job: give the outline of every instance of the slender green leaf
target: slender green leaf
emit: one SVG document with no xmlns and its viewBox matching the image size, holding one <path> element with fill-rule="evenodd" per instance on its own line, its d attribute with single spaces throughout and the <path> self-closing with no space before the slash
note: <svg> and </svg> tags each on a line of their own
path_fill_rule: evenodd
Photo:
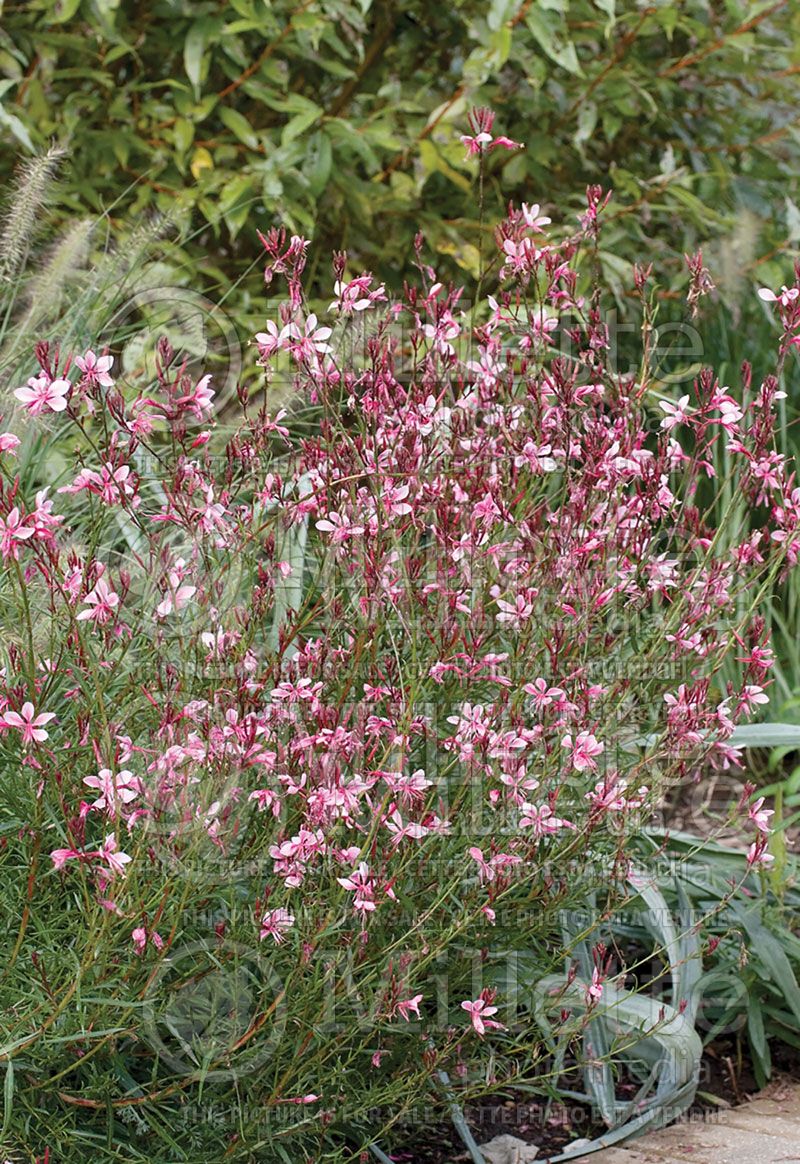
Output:
<svg viewBox="0 0 800 1164">
<path fill-rule="evenodd" d="M 219 116 L 224 125 L 230 130 L 238 140 L 251 149 L 257 149 L 260 143 L 258 135 L 245 116 L 230 106 L 222 106 L 219 110 Z"/>
</svg>

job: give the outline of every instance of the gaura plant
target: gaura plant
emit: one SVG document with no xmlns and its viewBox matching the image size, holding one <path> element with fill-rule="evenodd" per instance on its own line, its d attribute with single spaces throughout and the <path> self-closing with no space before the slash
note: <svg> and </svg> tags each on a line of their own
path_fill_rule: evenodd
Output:
<svg viewBox="0 0 800 1164">
<path fill-rule="evenodd" d="M 607 1025 L 616 1001 L 631 1005 L 625 951 L 602 942 L 600 921 L 657 893 L 658 855 L 641 838 L 665 788 L 741 762 L 733 731 L 765 702 L 772 657 L 759 605 L 797 560 L 800 489 L 773 441 L 779 370 L 800 326 L 791 289 L 780 294 L 786 329 L 776 364 L 722 385 L 709 369 L 677 397 L 658 385 L 649 273 L 636 270 L 644 324 L 637 368 L 615 367 L 594 262 L 606 199 L 593 186 L 578 224 L 554 228 L 536 206 L 512 207 L 496 232 L 497 256 L 482 278 L 493 294 L 471 307 L 460 289 L 438 283 L 417 240 L 418 280 L 399 300 L 335 255 L 332 303 L 324 321 L 308 310 L 302 287 L 307 241 L 275 229 L 263 237 L 267 281 L 286 279 L 288 298 L 255 338 L 264 376 L 218 402 L 211 377 L 192 378 L 163 340 L 151 383 L 118 376 L 113 353 L 38 344 L 28 381 L 14 392 L 24 414 L 0 436 L 3 653 L 0 718 L 2 777 L 4 1151 L 75 1162 L 94 1149 L 115 1160 L 352 1161 L 475 1098 L 512 1089 L 574 1088 L 606 1015 L 601 1060 L 610 1066 L 631 1042 L 664 1045 L 687 1008 L 702 949 L 702 914 L 660 927 L 657 952 L 674 988 L 669 1014 L 640 999 L 639 1021 Z M 29 425 L 46 442 L 70 440 L 76 464 L 56 477 L 43 457 L 37 479 L 14 476 L 15 452 Z M 771 861 L 768 813 L 745 797 L 738 808 L 753 841 L 735 876 L 752 877 Z M 723 487 L 740 505 L 715 507 Z M 626 1106 L 610 1095 L 610 1125 Z M 564 922 L 592 905 L 583 927 Z M 525 970 L 506 990 L 512 962 Z"/>
</svg>

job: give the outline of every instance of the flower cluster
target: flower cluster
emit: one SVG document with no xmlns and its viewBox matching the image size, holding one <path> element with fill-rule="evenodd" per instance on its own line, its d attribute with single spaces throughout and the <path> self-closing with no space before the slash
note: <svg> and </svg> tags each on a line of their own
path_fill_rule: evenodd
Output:
<svg viewBox="0 0 800 1164">
<path fill-rule="evenodd" d="M 301 289 L 307 242 L 275 230 L 263 237 L 269 278 L 286 276 L 289 300 L 255 338 L 267 382 L 288 364 L 293 396 L 285 411 L 272 417 L 244 386 L 233 431 L 215 430 L 210 376 L 193 381 L 162 341 L 155 387 L 129 400 L 115 387 L 111 356 L 37 351 L 39 369 L 16 395 L 36 426 L 52 411 L 82 446 L 81 463 L 58 488 L 62 514 L 41 488 L 32 502 L 8 466 L 16 444 L 4 434 L 0 548 L 23 631 L 7 652 L 0 690 L 0 735 L 31 782 L 35 843 L 51 855 L 49 875 L 30 865 L 41 892 L 58 893 L 78 932 L 96 907 L 126 940 L 126 982 L 153 983 L 146 962 L 167 958 L 183 925 L 180 885 L 217 904 L 210 939 L 220 943 L 233 923 L 281 966 L 289 1008 L 319 1008 L 291 1030 L 309 1031 L 302 1056 L 282 1045 L 263 1103 L 311 1104 L 327 1088 L 323 1012 L 372 990 L 372 1025 L 356 1024 L 334 1093 L 323 1095 L 322 1124 L 359 1073 L 403 1073 L 410 1054 L 431 1073 L 483 1052 L 469 1034 L 504 1039 L 503 993 L 488 983 L 478 991 L 469 959 L 453 966 L 453 994 L 435 1028 L 434 958 L 460 944 L 484 950 L 509 920 L 537 909 L 536 948 L 545 970 L 564 958 L 558 917 L 564 901 L 627 878 L 633 839 L 670 777 L 696 778 L 739 761 L 731 733 L 765 701 L 772 656 L 750 595 L 796 562 L 800 548 L 800 491 L 773 441 L 777 380 L 723 386 L 709 370 L 679 399 L 664 399 L 647 380 L 615 371 L 596 302 L 580 292 L 581 255 L 600 227 L 605 199 L 593 189 L 579 225 L 553 238 L 537 204 L 512 210 L 497 231 L 500 282 L 473 322 L 462 309 L 460 291 L 427 278 L 393 304 L 368 273 L 350 274 L 338 255 L 329 323 L 307 309 Z M 757 511 L 751 529 L 732 525 L 721 538 L 709 516 L 720 451 L 725 450 L 734 483 Z M 748 862 L 767 861 L 767 811 L 759 801 L 740 807 L 758 834 Z M 512 146 L 479 110 L 469 151 Z M 340 361 L 341 341 L 353 325 L 365 328 L 363 349 Z M 75 1037 L 69 1072 L 88 1061 L 87 1021 Z M 604 961 L 584 987 L 593 1006 L 603 997 Z M 551 341 L 563 325 L 577 344 L 568 358 Z M 779 297 L 788 324 L 798 293 L 793 288 Z M 74 536 L 88 511 L 92 536 Z"/>
</svg>

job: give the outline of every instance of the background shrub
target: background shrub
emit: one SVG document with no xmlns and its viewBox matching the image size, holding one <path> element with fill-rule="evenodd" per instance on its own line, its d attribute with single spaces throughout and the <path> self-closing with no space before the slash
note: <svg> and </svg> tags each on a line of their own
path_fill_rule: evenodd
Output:
<svg viewBox="0 0 800 1164">
<path fill-rule="evenodd" d="M 601 260 L 620 292 L 633 255 L 654 258 L 667 291 L 680 276 L 683 252 L 714 239 L 712 274 L 733 307 L 756 268 L 769 284 L 771 262 L 798 240 L 796 77 L 800 14 L 794 4 L 684 1 L 677 3 L 617 3 L 613 0 L 497 0 L 444 5 L 361 0 L 197 0 L 26 0 L 5 5 L 0 43 L 0 118 L 23 151 L 57 140 L 70 151 L 57 215 L 63 225 L 75 214 L 105 213 L 115 229 L 152 210 L 171 213 L 181 227 L 184 241 L 168 255 L 175 272 L 203 285 L 239 280 L 257 255 L 254 231 L 279 222 L 312 238 L 309 294 L 327 282 L 327 255 L 342 247 L 396 290 L 413 265 L 413 237 L 423 230 L 442 274 L 477 273 L 479 230 L 472 162 L 466 161 L 457 133 L 470 103 L 486 103 L 501 111 L 506 133 L 527 143 L 525 153 L 495 159 L 486 184 L 487 222 L 498 216 L 507 197 L 577 208 L 588 181 L 614 187 L 615 197 Z M 252 307 L 257 270 L 230 301 L 242 314 Z M 2 162 L 7 177 L 14 158 L 10 149 Z"/>
</svg>

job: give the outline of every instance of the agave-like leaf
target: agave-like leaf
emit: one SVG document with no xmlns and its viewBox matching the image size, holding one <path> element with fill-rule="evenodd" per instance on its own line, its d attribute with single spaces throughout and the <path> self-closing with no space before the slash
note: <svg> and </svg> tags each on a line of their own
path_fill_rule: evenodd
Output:
<svg viewBox="0 0 800 1164">
<path fill-rule="evenodd" d="M 699 1000 L 699 985 L 702 975 L 702 950 L 694 914 L 682 879 L 676 876 L 675 882 L 680 914 L 681 933 L 679 937 L 679 967 L 680 975 L 673 994 L 673 1003 L 685 1002 L 686 1006 L 684 1012 L 689 1022 L 694 1026 Z"/>
<path fill-rule="evenodd" d="M 747 724 L 736 727 L 728 742 L 734 747 L 758 747 L 762 748 L 781 747 L 800 747 L 800 725 L 776 722 L 768 723 Z"/>
<path fill-rule="evenodd" d="M 682 931 L 679 935 L 675 927 L 671 911 L 664 896 L 654 881 L 645 874 L 633 871 L 628 879 L 650 908 L 644 919 L 647 926 L 656 939 L 660 939 L 669 962 L 672 985 L 672 1000 L 674 1007 L 683 1002 L 689 1010 L 689 1018 L 693 1023 L 697 1002 L 697 985 L 702 973 L 701 950 L 699 938 L 695 928 L 695 919 L 684 886 L 677 876 L 675 881 Z"/>
<path fill-rule="evenodd" d="M 466 1147 L 474 1164 L 486 1164 L 485 1158 L 481 1152 L 467 1124 L 462 1111 L 453 1094 L 449 1077 L 442 1069 L 437 1072 L 450 1105 L 451 1117 L 462 1141 Z"/>
<path fill-rule="evenodd" d="M 665 954 L 669 962 L 672 982 L 673 999 L 675 999 L 679 988 L 681 953 L 677 935 L 669 907 L 653 879 L 646 874 L 633 870 L 629 874 L 629 882 L 646 903 L 649 909 L 644 916 L 645 924 L 657 941 L 661 942 Z"/>
<path fill-rule="evenodd" d="M 614 1129 L 616 1142 L 638 1135 L 648 1128 L 661 1126 L 678 1118 L 692 1103 L 699 1079 L 703 1043 L 684 1013 L 661 1001 L 605 984 L 602 1002 L 596 1006 L 614 1037 L 630 1038 L 638 1035 L 623 1053 L 627 1057 L 639 1056 L 649 1042 L 659 1052 L 654 1077 L 658 1081 L 650 1098 L 640 1100 L 639 1115 Z M 550 975 L 538 984 L 538 1018 L 546 1025 L 549 1009 L 568 1007 L 586 1010 L 586 984 L 575 981 L 567 985 L 557 976 Z M 611 1142 L 607 1134 L 599 1146 L 606 1146 Z M 616 1105 L 624 1113 L 629 1104 Z"/>
<path fill-rule="evenodd" d="M 612 1127 L 615 1121 L 616 1105 L 614 1081 L 610 1059 L 610 1039 L 602 1015 L 598 1013 L 586 1025 L 583 1036 L 586 1065 L 583 1072 L 584 1082 L 590 1102 L 596 1107 L 607 1126 Z M 564 948 L 577 958 L 583 979 L 588 982 L 591 978 L 593 965 L 589 942 L 585 939 L 576 942 L 570 923 L 575 924 L 578 919 L 565 914 L 562 926 Z M 560 1048 L 559 1063 L 563 1060 L 567 1047 Z M 597 915 L 593 896 L 590 905 L 593 916 Z M 580 923 L 578 929 L 585 929 Z M 567 959 L 567 971 L 570 965 Z"/>
<path fill-rule="evenodd" d="M 787 723 L 774 722 L 770 723 L 745 724 L 736 727 L 726 742 L 732 746 L 740 748 L 756 747 L 763 748 L 779 747 L 800 748 L 800 725 Z M 638 737 L 632 742 L 640 748 L 649 748 L 657 744 L 660 738 L 659 733 L 651 733 Z"/>
<path fill-rule="evenodd" d="M 597 1151 L 673 1121 L 692 1104 L 697 1087 L 703 1046 L 694 1026 L 700 972 L 700 946 L 688 897 L 681 883 L 676 883 L 682 931 L 679 935 L 665 897 L 649 874 L 633 869 L 628 880 L 648 907 L 643 920 L 669 962 L 673 1005 L 606 984 L 601 1003 L 594 1008 L 583 1040 L 589 1062 L 597 1055 L 598 1030 L 605 1043 L 603 1061 L 609 1072 L 607 1076 L 590 1066 L 584 1073 L 587 1091 L 598 1105 L 611 1130 L 584 1148 L 553 1158 L 553 1164 Z M 591 967 L 589 945 L 585 939 L 575 947 L 583 979 L 567 983 L 552 974 L 537 984 L 535 1012 L 544 1030 L 550 1032 L 548 1011 L 557 1006 L 586 1010 Z M 622 1037 L 629 1043 L 619 1054 L 633 1063 L 645 1064 L 648 1069 L 634 1101 L 619 1103 L 614 1093 L 610 1067 L 613 1040 Z"/>
</svg>

